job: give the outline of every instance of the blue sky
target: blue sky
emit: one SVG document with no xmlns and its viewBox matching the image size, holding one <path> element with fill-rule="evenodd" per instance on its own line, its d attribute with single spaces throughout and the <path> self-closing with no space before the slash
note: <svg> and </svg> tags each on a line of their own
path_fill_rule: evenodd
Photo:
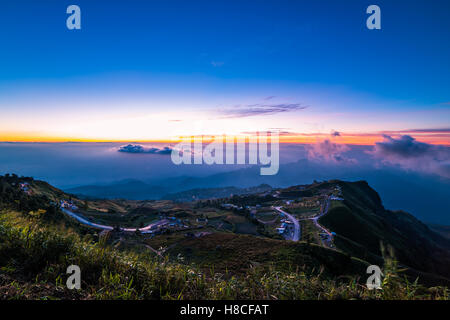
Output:
<svg viewBox="0 0 450 320">
<path fill-rule="evenodd" d="M 160 142 L 159 146 L 166 146 L 167 138 L 177 134 L 232 134 L 274 129 L 281 131 L 287 143 L 282 146 L 280 155 L 283 163 L 305 159 L 323 164 L 312 175 L 322 178 L 367 179 L 380 191 L 384 199 L 395 198 L 391 183 L 397 175 L 411 185 L 424 175 L 427 183 L 420 183 L 415 191 L 439 189 L 439 197 L 432 201 L 442 210 L 447 208 L 450 140 L 450 2 L 445 0 L 423 1 L 392 0 L 388 1 L 347 0 L 343 1 L 232 1 L 138 1 L 58 0 L 48 1 L 1 0 L 0 10 L 0 171 L 34 176 L 62 186 L 109 182 L 126 178 L 159 179 L 179 175 L 200 176 L 235 169 L 218 167 L 174 167 L 166 154 L 129 154 L 116 151 L 125 142 Z M 81 6 L 82 29 L 73 31 L 66 29 L 66 7 L 72 4 Z M 366 8 L 375 3 L 381 8 L 381 30 L 368 30 Z M 113 144 L 9 143 L 4 141 L 113 141 Z M 284 181 L 283 177 L 297 171 L 295 166 L 273 178 L 287 185 L 301 182 L 294 179 Z M 420 208 L 424 216 L 430 201 L 418 200 L 410 206 Z M 387 205 L 396 208 L 400 200 Z M 348 147 L 343 144 L 363 144 Z"/>
<path fill-rule="evenodd" d="M 16 122 L 19 128 L 9 136 L 19 136 L 26 130 L 28 135 L 118 139 L 114 135 L 98 136 L 91 130 L 79 127 L 69 132 L 43 132 L 50 115 L 73 118 L 82 123 L 87 109 L 98 115 L 104 114 L 125 118 L 124 105 L 133 116 L 151 115 L 162 110 L 177 112 L 196 111 L 198 115 L 216 109 L 260 103 L 265 97 L 276 96 L 279 103 L 302 103 L 311 107 L 306 112 L 293 115 L 305 119 L 303 126 L 293 129 L 306 132 L 336 130 L 357 132 L 447 127 L 449 114 L 450 62 L 450 25 L 448 1 L 375 1 L 381 7 L 382 30 L 368 30 L 365 23 L 367 6 L 375 2 L 351 0 L 347 1 L 184 1 L 7 1 L 2 1 L 0 12 L 2 48 L 0 52 L 0 109 L 6 116 L 4 122 Z M 82 30 L 72 31 L 65 27 L 66 9 L 69 4 L 79 4 L 82 14 Z M 37 109 L 44 116 L 41 127 L 31 124 L 36 118 L 26 120 L 25 114 Z M 273 117 L 270 122 L 293 127 L 286 119 Z M 326 120 L 331 111 L 346 113 L 341 117 Z M 379 122 L 378 126 L 371 125 L 369 118 Z M 137 139 L 143 136 L 137 133 L 129 139 Z M 261 120 L 261 130 L 269 121 Z M 348 117 L 356 120 L 349 124 Z M 19 120 L 25 124 L 20 128 Z"/>
<path fill-rule="evenodd" d="M 0 13 L 2 46 L 0 80 L 3 84 L 19 80 L 57 79 L 117 72 L 130 72 L 200 76 L 204 75 L 240 81 L 263 80 L 290 80 L 303 82 L 350 86 L 357 90 L 375 92 L 382 96 L 397 98 L 409 98 L 414 91 L 416 99 L 429 103 L 439 103 L 450 86 L 450 41 L 450 20 L 448 16 L 450 5 L 447 1 L 376 1 L 382 11 L 382 31 L 371 31 L 365 28 L 365 9 L 371 1 L 214 1 L 76 1 L 82 11 L 82 31 L 70 31 L 65 28 L 66 7 L 74 1 L 8 1 L 3 1 Z"/>
</svg>

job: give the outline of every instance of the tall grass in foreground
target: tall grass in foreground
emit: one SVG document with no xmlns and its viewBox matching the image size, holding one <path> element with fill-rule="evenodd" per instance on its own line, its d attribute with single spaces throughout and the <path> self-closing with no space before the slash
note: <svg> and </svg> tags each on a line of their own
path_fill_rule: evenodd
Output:
<svg viewBox="0 0 450 320">
<path fill-rule="evenodd" d="M 401 276 L 392 253 L 385 255 L 383 290 L 369 290 L 355 278 L 339 279 L 327 279 L 321 273 L 307 274 L 301 271 L 289 272 L 281 272 L 272 267 L 265 268 L 255 267 L 244 276 L 226 278 L 220 274 L 208 274 L 201 272 L 199 268 L 166 258 L 162 260 L 152 254 L 139 254 L 127 251 L 119 251 L 109 246 L 103 241 L 94 242 L 87 237 L 83 239 L 76 233 L 62 226 L 44 225 L 36 219 L 23 218 L 20 213 L 6 212 L 0 213 L 0 299 L 449 299 L 449 289 L 441 287 L 426 288 Z M 82 290 L 72 291 L 65 288 L 66 268 L 72 264 L 80 266 L 82 273 Z"/>
</svg>

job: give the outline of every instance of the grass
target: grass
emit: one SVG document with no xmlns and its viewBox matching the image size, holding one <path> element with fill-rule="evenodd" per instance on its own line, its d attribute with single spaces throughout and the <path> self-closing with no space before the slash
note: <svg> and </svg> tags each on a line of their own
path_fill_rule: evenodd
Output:
<svg viewBox="0 0 450 320">
<path fill-rule="evenodd" d="M 266 222 L 270 222 L 274 220 L 278 220 L 276 219 L 279 218 L 279 214 L 276 213 L 272 211 L 268 211 L 264 212 L 258 212 L 256 216 L 258 220 L 260 220 Z"/>
<path fill-rule="evenodd" d="M 323 232 L 319 229 L 318 229 L 312 220 L 303 220 L 300 222 L 301 226 L 301 232 L 302 240 L 317 244 L 320 244 L 321 242 L 319 235 L 320 232 Z"/>
<path fill-rule="evenodd" d="M 258 235 L 257 226 L 257 225 L 252 223 L 245 217 L 240 215 L 234 214 L 230 214 L 223 220 L 233 225 L 233 229 L 232 227 L 233 232 L 243 234 L 247 234 Z"/>
<path fill-rule="evenodd" d="M 92 212 L 86 211 L 88 212 L 81 211 L 80 213 L 89 220 L 98 223 L 112 226 L 119 225 L 122 227 L 126 227 L 133 228 L 142 227 L 160 219 L 157 213 L 146 214 L 136 213 L 125 213 L 127 214 L 113 213 Z"/>
<path fill-rule="evenodd" d="M 150 250 L 136 250 L 136 246 L 124 246 L 119 249 L 117 244 L 111 244 L 105 236 L 99 236 L 91 229 L 80 226 L 49 205 L 49 200 L 57 201 L 57 189 L 54 194 L 46 189 L 46 185 L 36 184 L 46 195 L 37 193 L 32 197 L 25 196 L 7 181 L 0 184 L 2 191 L 0 215 L 0 299 L 31 299 L 38 300 L 63 299 L 240 299 L 449 299 L 448 287 L 424 287 L 416 279 L 407 278 L 396 260 L 390 247 L 379 249 L 384 273 L 383 290 L 370 291 L 364 286 L 367 262 L 342 252 L 303 242 L 284 241 L 228 232 L 216 232 L 200 238 L 187 238 L 180 232 L 158 236 L 150 240 L 153 248 L 169 243 L 175 245 L 164 256 L 157 256 Z M 67 267 L 73 264 L 80 266 L 82 274 L 82 290 L 69 291 L 65 286 Z M 158 202 L 159 210 L 172 210 L 170 203 Z M 368 200 L 370 207 L 376 209 L 376 197 L 372 195 Z M 177 208 L 176 215 L 184 213 Z M 206 226 L 202 231 L 215 228 Z M 402 221 L 408 216 L 401 215 Z"/>
<path fill-rule="evenodd" d="M 354 299 L 449 299 L 448 288 L 425 288 L 415 283 L 408 282 L 399 276 L 397 270 L 388 270 L 384 285 L 386 289 L 378 292 L 369 291 L 354 278 L 347 280 L 337 280 L 326 276 L 323 268 L 307 271 L 296 268 L 284 271 L 272 266 L 262 267 L 255 263 L 253 267 L 248 267 L 244 275 L 232 275 L 225 278 L 224 273 L 204 272 L 198 267 L 167 258 L 162 261 L 151 254 L 139 254 L 114 250 L 101 241 L 95 242 L 83 239 L 75 232 L 60 225 L 50 226 L 44 225 L 34 218 L 27 218 L 16 212 L 1 212 L 0 226 L 0 298 L 5 299 Z M 72 264 L 78 264 L 82 271 L 82 291 L 69 291 L 64 285 L 66 267 Z M 283 241 L 267 240 L 273 242 L 272 247 L 278 258 L 300 253 L 294 248 L 282 246 Z M 238 236 L 232 243 L 231 249 L 248 242 L 247 236 Z M 261 256 L 262 245 L 255 242 L 253 256 Z M 210 238 L 202 244 L 215 244 Z M 247 251 L 238 254 L 252 254 Z"/>
<path fill-rule="evenodd" d="M 318 215 L 320 211 L 320 209 L 319 207 L 307 208 L 298 206 L 294 206 L 290 205 L 292 206 L 285 207 L 288 211 L 290 213 L 295 215 L 299 218 L 301 218 Z"/>
<path fill-rule="evenodd" d="M 344 201 L 332 201 L 328 214 L 320 218 L 320 223 L 328 229 L 337 233 L 335 244 L 338 248 L 376 265 L 375 256 L 381 257 L 380 240 L 394 248 L 399 261 L 413 269 L 420 270 L 448 278 L 442 283 L 449 283 L 450 273 L 448 267 L 450 263 L 449 246 L 449 241 L 434 233 L 425 225 L 411 215 L 400 211 L 395 212 L 384 209 L 377 193 L 364 182 L 349 183 L 341 182 Z M 431 279 L 432 283 L 436 281 Z"/>
</svg>

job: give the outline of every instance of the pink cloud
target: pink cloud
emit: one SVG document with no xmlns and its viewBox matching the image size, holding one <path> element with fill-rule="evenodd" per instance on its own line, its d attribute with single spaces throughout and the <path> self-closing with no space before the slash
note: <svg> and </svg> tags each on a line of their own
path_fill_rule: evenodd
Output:
<svg viewBox="0 0 450 320">
<path fill-rule="evenodd" d="M 350 150 L 350 149 L 347 145 L 334 143 L 327 139 L 323 141 L 313 144 L 306 146 L 307 154 L 308 158 L 314 160 L 319 160 L 329 162 L 356 162 L 356 160 L 345 157 L 344 153 Z"/>
</svg>

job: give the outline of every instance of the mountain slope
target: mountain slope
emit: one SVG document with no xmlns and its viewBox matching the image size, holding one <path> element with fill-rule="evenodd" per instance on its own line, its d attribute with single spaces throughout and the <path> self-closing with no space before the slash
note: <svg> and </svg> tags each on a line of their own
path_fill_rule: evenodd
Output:
<svg viewBox="0 0 450 320">
<path fill-rule="evenodd" d="M 222 285 L 233 286 L 228 281 L 229 277 L 236 277 L 244 288 L 273 279 L 283 278 L 291 293 L 280 296 L 289 298 L 312 297 L 332 291 L 347 297 L 366 297 L 365 290 L 348 293 L 348 287 L 340 285 L 347 278 L 365 280 L 365 268 L 370 264 L 385 265 L 379 245 L 380 241 L 394 248 L 396 256 L 404 266 L 412 267 L 408 274 L 414 279 L 419 275 L 422 283 L 429 285 L 448 285 L 449 241 L 430 230 L 426 225 L 405 212 L 392 212 L 384 209 L 379 196 L 366 182 L 345 182 L 337 180 L 270 191 L 282 198 L 266 197 L 266 192 L 221 199 L 226 202 L 234 200 L 251 206 L 268 201 L 267 208 L 272 204 L 284 202 L 283 197 L 316 197 L 326 190 L 341 186 L 343 201 L 333 201 L 328 213 L 320 219 L 320 223 L 336 233 L 335 242 L 337 250 L 310 243 L 271 239 L 265 236 L 244 235 L 225 230 L 219 231 L 210 226 L 198 229 L 204 236 L 186 236 L 186 231 L 163 233 L 156 237 L 146 238 L 141 234 L 117 232 L 109 235 L 112 241 L 105 241 L 95 229 L 82 226 L 77 222 L 65 216 L 58 208 L 57 204 L 61 198 L 70 199 L 70 195 L 44 182 L 15 176 L 0 177 L 0 272 L 7 272 L 6 277 L 0 276 L 0 287 L 9 280 L 25 282 L 27 287 L 35 277 L 54 283 L 56 278 L 65 274 L 65 262 L 76 262 L 93 272 L 88 281 L 92 292 L 98 291 L 100 296 L 105 284 L 104 273 L 114 272 L 128 281 L 129 274 L 142 280 L 150 276 L 114 260 L 123 254 L 126 262 L 128 253 L 140 264 L 145 264 L 145 270 L 158 270 L 163 282 L 176 290 L 169 293 L 172 298 L 185 289 L 177 287 L 187 271 L 205 275 L 205 281 L 215 281 L 214 269 L 225 275 Z M 172 263 L 168 266 L 159 263 L 160 256 L 148 249 L 148 244 L 154 248 L 167 247 L 167 258 Z M 176 210 L 170 209 L 168 214 L 185 218 L 190 205 L 182 203 Z M 160 298 L 151 287 L 141 287 L 138 283 L 134 297 L 139 298 L 139 290 L 148 290 L 144 297 Z M 107 248 L 109 264 L 103 267 L 103 248 Z M 188 295 L 186 290 L 187 297 L 208 297 L 205 292 Z M 73 197 L 72 201 L 80 207 L 85 202 Z M 177 279 L 169 278 L 173 269 L 178 270 Z M 208 282 L 203 285 L 212 290 L 216 283 Z M 157 286 L 160 280 L 151 278 L 151 286 Z M 255 287 L 255 291 L 267 290 L 272 293 L 271 288 Z M 211 215 L 217 214 L 213 207 L 207 207 Z M 317 285 L 310 287 L 309 280 L 316 281 Z M 213 205 L 220 206 L 221 201 L 212 201 Z M 402 295 L 406 292 L 399 289 L 396 293 Z M 47 266 L 56 271 L 48 273 Z M 87 255 L 83 248 L 90 248 Z M 266 296 L 254 295 L 260 299 Z"/>
<path fill-rule="evenodd" d="M 364 181 L 350 183 L 340 181 L 336 183 L 341 186 L 344 202 L 333 201 L 328 213 L 320 219 L 320 223 L 336 233 L 336 243 L 337 247 L 353 255 L 369 261 L 376 256 L 380 257 L 382 253 L 380 247 L 380 243 L 394 248 L 397 259 L 403 264 L 416 269 L 450 278 L 450 241 L 433 231 L 426 225 L 408 213 L 400 211 L 391 211 L 384 208 L 378 193 L 374 190 Z"/>
</svg>

